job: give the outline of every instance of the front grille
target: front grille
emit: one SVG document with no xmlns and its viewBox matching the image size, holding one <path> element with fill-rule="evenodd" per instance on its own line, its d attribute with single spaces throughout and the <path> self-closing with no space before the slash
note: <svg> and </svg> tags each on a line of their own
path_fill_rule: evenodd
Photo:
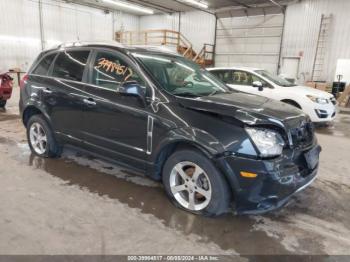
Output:
<svg viewBox="0 0 350 262">
<path fill-rule="evenodd" d="M 314 126 L 312 122 L 308 121 L 302 121 L 302 123 L 296 128 L 292 128 L 290 131 L 290 136 L 292 141 L 293 147 L 304 147 L 302 148 L 309 146 L 313 143 L 314 135 Z"/>
</svg>

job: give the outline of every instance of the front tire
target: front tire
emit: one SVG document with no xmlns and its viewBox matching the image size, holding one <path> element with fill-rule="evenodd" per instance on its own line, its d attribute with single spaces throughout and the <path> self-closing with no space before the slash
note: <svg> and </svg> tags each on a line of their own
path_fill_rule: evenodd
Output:
<svg viewBox="0 0 350 262">
<path fill-rule="evenodd" d="M 53 132 L 47 122 L 42 115 L 33 115 L 29 120 L 27 124 L 27 137 L 30 148 L 33 153 L 41 157 L 52 158 L 60 156 L 61 152 L 61 146 L 57 142 L 54 137 Z"/>
<path fill-rule="evenodd" d="M 186 149 L 177 151 L 168 158 L 164 166 L 163 173 L 163 182 L 167 194 L 175 205 L 192 213 L 208 216 L 217 216 L 229 211 L 231 196 L 229 188 L 226 181 L 209 159 L 199 152 L 195 150 Z"/>
</svg>

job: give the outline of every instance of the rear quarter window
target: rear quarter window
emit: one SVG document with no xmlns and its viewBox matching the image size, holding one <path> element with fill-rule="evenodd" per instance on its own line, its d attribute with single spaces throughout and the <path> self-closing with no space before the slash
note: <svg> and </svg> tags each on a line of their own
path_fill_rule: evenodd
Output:
<svg viewBox="0 0 350 262">
<path fill-rule="evenodd" d="M 65 51 L 60 53 L 57 58 L 54 65 L 52 75 L 54 77 L 62 78 L 68 80 L 78 81 L 82 81 L 83 76 L 85 68 L 90 52 L 89 50 L 82 50 L 80 51 Z"/>
<path fill-rule="evenodd" d="M 57 54 L 58 53 L 54 53 L 52 54 L 46 55 L 39 63 L 33 71 L 32 74 L 46 76 L 48 73 L 50 67 Z"/>
</svg>

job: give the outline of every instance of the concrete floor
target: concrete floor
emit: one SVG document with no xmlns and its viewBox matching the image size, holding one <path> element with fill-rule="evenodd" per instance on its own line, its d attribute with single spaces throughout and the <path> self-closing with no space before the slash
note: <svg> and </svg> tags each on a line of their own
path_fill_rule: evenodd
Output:
<svg viewBox="0 0 350 262">
<path fill-rule="evenodd" d="M 321 165 L 318 178 L 310 187 L 292 199 L 291 203 L 280 211 L 260 216 L 238 216 L 228 215 L 217 218 L 206 218 L 192 215 L 175 208 L 167 199 L 161 185 L 105 162 L 72 150 L 65 150 L 61 159 L 41 159 L 31 154 L 26 141 L 25 132 L 18 115 L 17 100 L 19 95 L 15 94 L 9 103 L 7 111 L 0 111 L 0 158 L 1 162 L 0 175 L 0 254 L 217 254 L 241 254 L 243 260 L 245 255 L 278 254 L 350 254 L 350 154 L 350 115 L 339 115 L 334 126 L 318 129 L 318 139 L 323 148 L 321 156 Z"/>
</svg>

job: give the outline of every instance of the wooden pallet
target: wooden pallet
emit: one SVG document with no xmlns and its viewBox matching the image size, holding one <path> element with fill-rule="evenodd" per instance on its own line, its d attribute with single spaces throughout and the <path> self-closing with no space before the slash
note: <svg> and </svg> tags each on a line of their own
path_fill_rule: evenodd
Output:
<svg viewBox="0 0 350 262">
<path fill-rule="evenodd" d="M 350 97 L 350 85 L 345 88 L 345 89 L 342 93 L 337 100 L 339 104 L 339 106 L 343 106 L 344 107 L 348 106 Z"/>
</svg>

